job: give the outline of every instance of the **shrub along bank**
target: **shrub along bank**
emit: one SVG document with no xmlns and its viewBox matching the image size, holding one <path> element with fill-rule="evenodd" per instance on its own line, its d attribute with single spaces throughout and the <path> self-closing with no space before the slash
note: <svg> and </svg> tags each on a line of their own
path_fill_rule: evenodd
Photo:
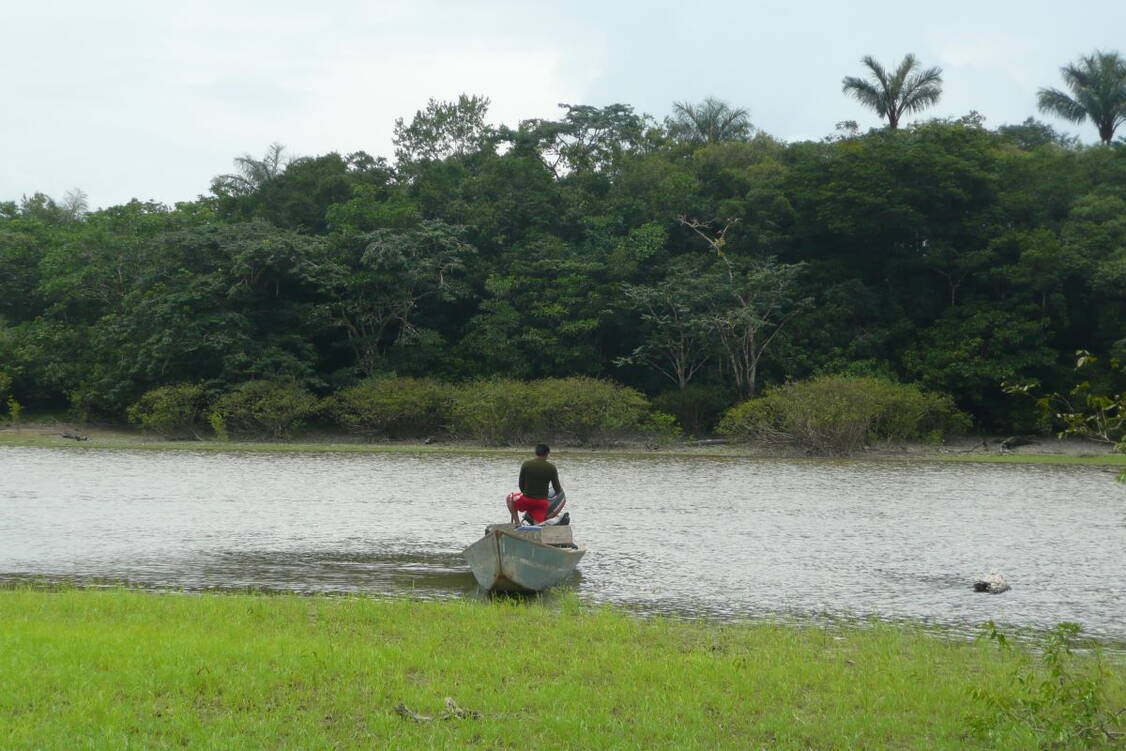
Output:
<svg viewBox="0 0 1126 751">
<path fill-rule="evenodd" d="M 0 591 L 0 704 L 5 749 L 124 748 L 754 748 L 1109 748 L 1122 720 L 1113 711 L 1126 705 L 1126 673 L 1121 662 L 1074 655 L 1060 630 L 1040 658 L 1024 648 L 944 639 L 913 628 L 871 624 L 860 628 L 670 621 L 586 608 L 567 596 L 555 607 L 534 603 L 459 601 L 441 603 L 403 600 L 282 596 L 149 594 L 130 591 L 7 591 Z"/>
<path fill-rule="evenodd" d="M 218 436 L 288 438 L 316 421 L 373 439 L 407 439 L 443 435 L 476 441 L 488 445 L 509 445 L 547 439 L 590 445 L 603 444 L 622 438 L 644 436 L 665 438 L 677 435 L 674 417 L 655 411 L 645 397 L 633 389 L 599 379 L 576 377 L 530 381 L 494 380 L 457 384 L 417 378 L 377 378 L 319 399 L 293 382 L 251 381 L 209 400 L 201 386 L 188 384 L 158 388 L 145 394 L 129 411 L 130 420 L 165 438 L 199 437 L 210 432 Z"/>
<path fill-rule="evenodd" d="M 443 436 L 494 446 L 516 445 L 541 440 L 556 440 L 582 445 L 602 445 L 629 438 L 670 439 L 681 433 L 675 417 L 657 408 L 640 392 L 609 381 L 580 377 L 526 381 L 499 379 L 453 384 L 427 378 L 379 378 L 318 398 L 292 381 L 251 381 L 223 394 L 209 396 L 202 386 L 185 384 L 150 390 L 129 411 L 130 419 L 152 433 L 172 439 L 208 436 L 285 439 L 314 424 L 354 433 L 368 439 L 418 439 Z M 967 430 L 971 423 L 948 396 L 876 377 L 825 376 L 782 385 L 724 412 L 717 431 L 732 439 L 826 455 L 846 455 L 877 441 L 927 440 L 937 444 L 949 435 Z M 661 399 L 659 406 L 673 409 L 697 431 L 712 420 L 717 404 L 708 393 L 686 390 L 682 400 Z"/>
<path fill-rule="evenodd" d="M 805 381 L 793 382 L 769 390 L 764 396 L 741 403 L 726 412 L 719 425 L 719 432 L 736 439 L 797 448 L 820 455 L 842 455 L 854 452 L 873 442 L 929 439 L 938 442 L 946 435 L 969 429 L 969 420 L 957 410 L 951 397 L 922 390 L 918 386 L 872 377 L 826 376 Z"/>
</svg>

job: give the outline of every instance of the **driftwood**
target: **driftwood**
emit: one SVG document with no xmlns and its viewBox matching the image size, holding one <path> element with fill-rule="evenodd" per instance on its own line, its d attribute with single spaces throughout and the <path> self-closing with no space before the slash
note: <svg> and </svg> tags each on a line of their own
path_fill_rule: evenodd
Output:
<svg viewBox="0 0 1126 751">
<path fill-rule="evenodd" d="M 403 702 L 395 706 L 395 711 L 401 716 L 419 723 L 432 721 L 434 718 L 429 716 L 421 715 L 409 709 Z"/>
<path fill-rule="evenodd" d="M 956 454 L 968 454 L 986 452 L 990 452 L 988 440 L 982 439 L 980 443 L 974 445 L 973 447 L 964 449 L 946 449 L 943 453 Z"/>
<path fill-rule="evenodd" d="M 62 437 L 68 439 L 72 439 L 76 441 L 88 441 L 88 436 L 74 432 L 69 432 L 69 431 L 58 434 Z"/>
<path fill-rule="evenodd" d="M 450 697 L 445 697 L 446 710 L 436 717 L 418 714 L 401 702 L 394 709 L 400 716 L 418 723 L 429 722 L 434 720 L 467 719 L 480 719 L 483 715 L 477 711 L 462 708 Z"/>
<path fill-rule="evenodd" d="M 1012 436 L 1002 441 L 1000 445 L 1001 451 L 1007 451 L 1017 447 L 1028 445 L 1034 445 L 1040 443 L 1029 436 Z"/>
</svg>

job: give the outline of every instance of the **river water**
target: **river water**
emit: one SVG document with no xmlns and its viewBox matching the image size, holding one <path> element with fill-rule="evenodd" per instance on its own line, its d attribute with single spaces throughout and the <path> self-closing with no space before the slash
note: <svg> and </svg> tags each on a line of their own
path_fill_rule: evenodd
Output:
<svg viewBox="0 0 1126 751">
<path fill-rule="evenodd" d="M 1042 629 L 1064 620 L 1079 621 L 1087 634 L 1126 641 L 1126 492 L 1108 468 L 893 461 L 598 456 L 562 451 L 553 454 L 568 494 L 576 541 L 590 548 L 571 584 L 583 599 L 648 612 L 730 618 L 773 616 L 910 619 L 970 630 L 989 618 L 1010 626 Z M 4 448 L 0 450 L 0 578 L 122 582 L 156 588 L 257 588 L 315 592 L 357 592 L 435 597 L 474 597 L 476 585 L 459 553 L 491 522 L 506 521 L 502 498 L 514 485 L 520 456 L 456 454 L 223 453 Z M 1000 596 L 972 593 L 971 582 L 993 570 L 1002 573 L 1013 588 Z"/>
</svg>

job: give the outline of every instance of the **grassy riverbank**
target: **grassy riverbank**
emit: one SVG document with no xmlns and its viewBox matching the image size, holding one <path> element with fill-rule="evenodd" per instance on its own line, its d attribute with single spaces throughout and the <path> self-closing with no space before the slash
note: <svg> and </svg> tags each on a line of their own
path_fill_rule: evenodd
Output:
<svg viewBox="0 0 1126 751">
<path fill-rule="evenodd" d="M 527 447 L 489 447 L 462 442 L 420 443 L 415 442 L 383 443 L 360 442 L 335 435 L 287 441 L 173 441 L 156 439 L 134 430 L 115 428 L 32 424 L 17 430 L 10 427 L 0 428 L 0 447 L 67 447 L 89 449 L 174 450 L 231 452 L 323 453 L 442 453 L 520 455 L 528 453 Z M 1038 444 L 1003 453 L 984 448 L 982 439 L 966 440 L 959 446 L 949 447 L 922 445 L 884 446 L 852 457 L 873 460 L 926 460 L 930 461 L 1089 465 L 1126 468 L 1126 455 L 1110 452 L 1105 445 L 1075 440 L 1062 441 L 1046 438 Z M 595 448 L 560 446 L 553 452 L 558 456 L 577 454 L 636 456 L 765 457 L 786 456 L 775 453 L 765 453 L 743 444 L 728 444 L 704 442 L 672 442 L 658 446 L 642 444 Z M 79 441 L 61 436 L 67 432 L 81 434 L 86 440 Z"/>
<path fill-rule="evenodd" d="M 1034 662 L 1027 652 L 944 639 L 914 629 L 886 626 L 835 628 L 639 619 L 608 610 L 589 610 L 569 598 L 559 607 L 507 602 L 447 602 L 283 596 L 154 594 L 120 590 L 16 591 L 0 591 L 0 705 L 5 748 L 609 748 L 1033 748 L 1041 737 L 1026 723 L 1006 720 L 995 725 L 992 738 L 970 731 L 973 718 L 986 716 L 985 702 L 970 695 L 974 688 L 1002 701 L 1026 692 L 1013 677 Z M 1112 707 L 1126 706 L 1126 665 L 1112 662 L 1105 702 Z"/>
</svg>

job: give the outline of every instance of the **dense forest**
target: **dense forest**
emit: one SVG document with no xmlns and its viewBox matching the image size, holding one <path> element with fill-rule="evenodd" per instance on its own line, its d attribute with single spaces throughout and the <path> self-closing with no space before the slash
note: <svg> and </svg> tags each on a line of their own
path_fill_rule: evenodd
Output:
<svg viewBox="0 0 1126 751">
<path fill-rule="evenodd" d="M 876 375 L 950 394 L 982 430 L 1030 430 L 1038 417 L 1030 404 L 1002 393 L 1001 381 L 1038 382 L 1051 391 L 1072 384 L 1076 349 L 1126 359 L 1126 145 L 1083 146 L 1036 119 L 991 130 L 978 114 L 861 132 L 848 121 L 822 141 L 785 143 L 753 127 L 746 112 L 715 100 L 680 106 L 662 123 L 626 106 L 560 105 L 559 118 L 522 121 L 516 129 L 488 125 L 488 99 L 465 96 L 454 102 L 435 101 L 396 127 L 393 160 L 358 152 L 292 158 L 277 144 L 262 157 L 236 158 L 234 173 L 214 178 L 208 195 L 171 206 L 138 201 L 90 212 L 77 192 L 58 202 L 40 194 L 0 204 L 0 365 L 15 400 L 33 412 L 72 410 L 80 417 L 117 420 L 147 391 L 167 384 L 197 384 L 215 396 L 251 380 L 286 379 L 322 395 L 390 374 L 463 382 L 481 378 L 597 377 L 635 387 L 667 412 L 692 416 L 695 431 L 708 431 L 723 410 L 776 384 L 827 374 Z"/>
</svg>

